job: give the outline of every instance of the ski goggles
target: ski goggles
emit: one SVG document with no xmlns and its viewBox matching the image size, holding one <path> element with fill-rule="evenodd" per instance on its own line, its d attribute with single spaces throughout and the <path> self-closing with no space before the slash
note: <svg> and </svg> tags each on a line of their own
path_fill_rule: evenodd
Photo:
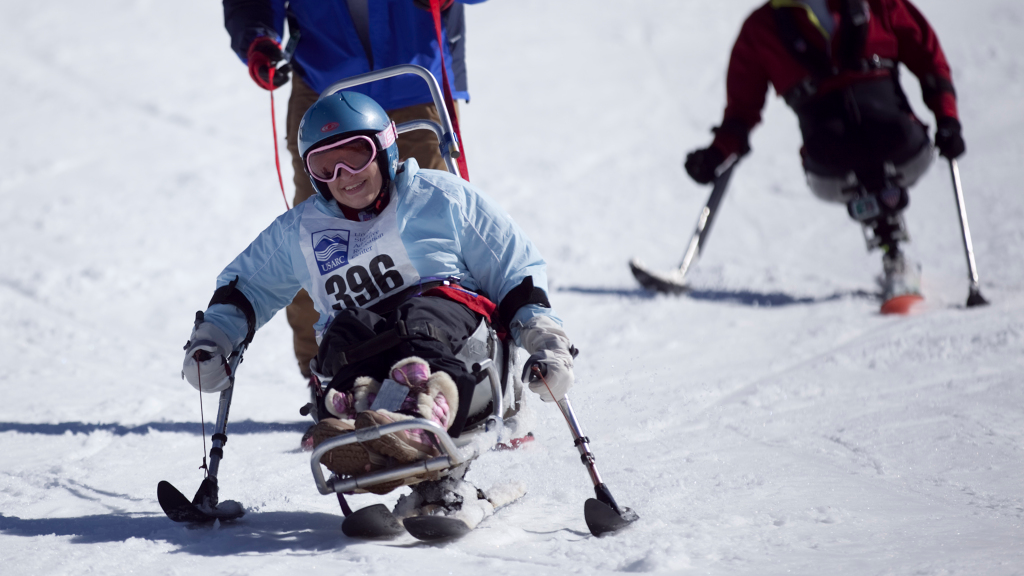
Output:
<svg viewBox="0 0 1024 576">
<path fill-rule="evenodd" d="M 358 135 L 338 141 L 308 153 L 306 160 L 306 167 L 310 175 L 315 179 L 321 182 L 331 182 L 337 179 L 340 170 L 344 170 L 351 174 L 356 174 L 366 169 L 374 160 L 377 154 L 377 145 L 371 137 L 366 135 Z M 386 129 L 375 135 L 383 150 L 395 142 L 396 136 L 395 125 L 391 123 Z"/>
</svg>

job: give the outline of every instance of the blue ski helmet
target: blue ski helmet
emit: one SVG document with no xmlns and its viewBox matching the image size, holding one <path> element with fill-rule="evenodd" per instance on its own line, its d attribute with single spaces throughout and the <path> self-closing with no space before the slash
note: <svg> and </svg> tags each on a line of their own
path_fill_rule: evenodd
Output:
<svg viewBox="0 0 1024 576">
<path fill-rule="evenodd" d="M 386 112 L 375 100 L 361 93 L 346 91 L 340 91 L 320 98 L 304 113 L 298 129 L 298 145 L 303 167 L 308 177 L 307 155 L 310 150 L 344 138 L 359 135 L 370 136 L 377 148 L 377 161 L 386 186 L 395 178 L 398 167 L 399 157 L 396 133 Z M 328 200 L 332 198 L 328 187 L 310 176 L 313 187 Z"/>
</svg>

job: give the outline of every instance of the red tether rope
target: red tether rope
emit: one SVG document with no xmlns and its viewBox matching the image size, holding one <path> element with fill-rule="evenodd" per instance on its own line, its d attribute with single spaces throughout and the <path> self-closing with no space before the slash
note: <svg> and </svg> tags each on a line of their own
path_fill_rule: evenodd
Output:
<svg viewBox="0 0 1024 576">
<path fill-rule="evenodd" d="M 271 88 L 270 95 L 272 125 L 274 145 L 275 161 L 279 183 L 283 199 L 286 207 L 286 211 L 290 209 L 284 188 L 279 157 L 279 153 L 276 128 L 276 121 L 273 90 Z M 276 69 L 271 66 L 268 71 L 268 84 L 273 88 L 273 80 Z"/>
<path fill-rule="evenodd" d="M 442 68 L 443 89 L 446 107 L 451 118 L 459 146 L 460 154 L 456 160 L 461 175 L 468 183 L 469 174 L 465 156 L 465 149 L 460 129 L 459 121 L 457 117 L 449 83 L 447 70 L 444 58 L 444 45 L 441 26 L 440 9 L 441 0 L 429 0 L 434 22 Z"/>
</svg>

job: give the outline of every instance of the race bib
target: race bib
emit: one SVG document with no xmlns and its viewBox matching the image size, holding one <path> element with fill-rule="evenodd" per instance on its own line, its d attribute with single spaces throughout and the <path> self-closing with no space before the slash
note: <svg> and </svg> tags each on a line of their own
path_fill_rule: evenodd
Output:
<svg viewBox="0 0 1024 576">
<path fill-rule="evenodd" d="M 366 222 L 356 222 L 323 214 L 316 209 L 313 202 L 304 204 L 300 227 L 303 239 L 302 250 L 313 284 L 310 294 L 318 310 L 325 311 L 332 317 L 345 308 L 366 308 L 419 282 L 420 278 L 410 259 L 398 233 L 396 202 L 392 202 L 378 217 Z"/>
</svg>

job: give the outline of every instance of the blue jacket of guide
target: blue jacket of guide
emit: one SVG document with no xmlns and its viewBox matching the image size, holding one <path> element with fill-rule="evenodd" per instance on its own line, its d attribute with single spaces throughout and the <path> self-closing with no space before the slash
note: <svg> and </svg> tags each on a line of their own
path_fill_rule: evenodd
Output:
<svg viewBox="0 0 1024 576">
<path fill-rule="evenodd" d="M 402 64 L 416 64 L 428 69 L 441 82 L 441 55 L 438 48 L 432 13 L 416 6 L 412 0 L 370 0 L 366 2 L 366 38 L 369 46 L 364 47 L 346 0 L 223 0 L 225 25 L 230 35 L 232 48 L 245 63 L 248 46 L 257 37 L 265 35 L 281 42 L 286 19 L 290 35 L 300 34 L 292 61 L 293 66 L 311 88 L 319 93 L 339 80 L 367 72 Z M 350 89 L 369 95 L 387 111 L 432 101 L 426 84 L 418 77 L 405 75 Z M 443 55 L 448 71 L 454 98 L 469 101 L 464 77 L 462 8 L 458 2 L 442 17 Z M 459 0 L 467 4 L 481 3 L 485 0 Z M 446 30 L 448 25 L 459 26 L 460 30 Z"/>
<path fill-rule="evenodd" d="M 217 280 L 218 289 L 237 279 L 235 286 L 252 305 L 257 330 L 292 301 L 300 287 L 308 291 L 321 318 L 314 326 L 318 339 L 335 314 L 346 307 L 368 307 L 417 284 L 440 279 L 454 279 L 466 290 L 482 293 L 497 303 L 530 276 L 535 287 L 547 293 L 546 263 L 535 246 L 505 211 L 463 179 L 443 171 L 419 169 L 413 158 L 405 162 L 391 189 L 391 201 L 381 214 L 364 223 L 346 219 L 335 201 L 316 195 L 280 216 L 222 271 Z M 213 304 L 204 317 L 225 332 L 236 347 L 244 340 L 249 328 L 244 312 L 232 304 Z M 518 345 L 520 327 L 536 316 L 545 315 L 562 324 L 552 310 L 532 303 L 520 307 L 512 318 L 504 319 Z"/>
</svg>

